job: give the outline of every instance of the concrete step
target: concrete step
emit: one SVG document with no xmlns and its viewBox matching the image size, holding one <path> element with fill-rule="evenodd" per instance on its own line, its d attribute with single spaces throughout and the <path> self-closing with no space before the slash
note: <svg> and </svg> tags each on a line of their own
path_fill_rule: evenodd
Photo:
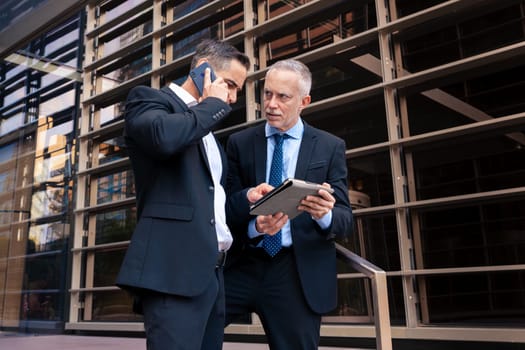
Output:
<svg viewBox="0 0 525 350">
<path fill-rule="evenodd" d="M 93 336 L 65 335 L 55 335 L 35 334 L 4 332 L 0 332 L 0 349 L 27 350 L 62 350 L 66 349 L 85 350 L 146 350 L 145 338 L 117 337 Z M 267 350 L 269 345 L 263 344 L 225 342 L 222 350 Z M 363 349 L 336 347 L 319 347 L 319 350 L 361 350 Z"/>
</svg>

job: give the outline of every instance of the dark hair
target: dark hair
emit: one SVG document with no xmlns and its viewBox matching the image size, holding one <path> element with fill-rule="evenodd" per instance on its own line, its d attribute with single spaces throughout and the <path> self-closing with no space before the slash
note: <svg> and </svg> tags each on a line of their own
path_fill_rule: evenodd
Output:
<svg viewBox="0 0 525 350">
<path fill-rule="evenodd" d="M 240 52 L 239 50 L 227 42 L 209 39 L 206 39 L 197 45 L 191 64 L 191 69 L 194 69 L 199 59 L 206 58 L 212 67 L 217 70 L 223 70 L 228 69 L 232 60 L 236 60 L 242 64 L 248 71 L 250 67 L 250 60 L 245 54 Z"/>
</svg>

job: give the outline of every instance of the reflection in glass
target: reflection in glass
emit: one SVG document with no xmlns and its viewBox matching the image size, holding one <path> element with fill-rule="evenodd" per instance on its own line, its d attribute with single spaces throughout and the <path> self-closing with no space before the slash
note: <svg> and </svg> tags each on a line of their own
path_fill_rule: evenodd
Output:
<svg viewBox="0 0 525 350">
<path fill-rule="evenodd" d="M 29 320 L 58 320 L 62 318 L 63 306 L 63 296 L 61 291 L 66 267 L 66 258 L 62 251 L 58 253 L 30 255 L 26 258 L 24 285 L 22 297 L 22 319 Z"/>
<path fill-rule="evenodd" d="M 26 320 L 58 321 L 62 319 L 63 305 L 63 300 L 64 296 L 60 293 L 52 292 L 24 292 L 22 296 L 22 314 L 21 319 Z"/>
<path fill-rule="evenodd" d="M 104 56 L 109 55 L 118 50 L 132 43 L 146 35 L 152 32 L 152 21 L 147 22 L 137 27 L 132 29 L 127 32 L 108 41 L 104 43 L 103 49 L 104 51 Z"/>
<path fill-rule="evenodd" d="M 3 0 L 2 8 L 2 12 L 0 18 L 0 31 L 4 29 L 9 26 L 19 22 L 28 11 L 33 11 L 46 2 L 50 2 L 50 0 L 34 0 L 30 1 L 8 0 Z"/>
<path fill-rule="evenodd" d="M 100 13 L 103 13 L 106 21 L 109 21 L 115 18 L 140 4 L 145 2 L 145 0 L 128 0 L 121 3 L 117 5 L 119 6 L 112 7 L 115 5 L 111 4 L 108 8 L 104 7 L 100 8 Z"/>
<path fill-rule="evenodd" d="M 3 94 L 3 105 L 1 106 L 7 106 L 18 101 L 24 97 L 25 97 L 25 87 L 23 86 L 19 88 L 18 89 L 9 91 L 9 93 L 7 93 Z"/>
<path fill-rule="evenodd" d="M 114 285 L 118 272 L 123 260 L 124 256 L 126 252 L 126 248 L 119 248 L 110 250 L 98 251 L 94 253 L 94 258 L 95 262 L 93 284 L 94 287 L 101 287 L 110 286 Z"/>
<path fill-rule="evenodd" d="M 58 184 L 64 180 L 64 174 L 70 174 L 70 159 L 71 155 L 69 152 L 61 153 L 64 151 L 60 151 L 50 154 L 46 154 L 46 157 L 40 157 L 35 159 L 34 180 L 35 183 L 49 182 L 49 184 Z"/>
<path fill-rule="evenodd" d="M 371 323 L 373 320 L 372 310 L 369 310 L 370 305 L 369 284 L 364 277 L 363 279 L 338 279 L 338 304 L 335 310 L 326 315 L 330 317 L 323 317 L 323 322 L 338 321 L 336 322 L 357 321 Z M 347 319 L 344 317 L 350 317 Z"/>
<path fill-rule="evenodd" d="M 136 59 L 130 63 L 119 67 L 115 67 L 111 66 L 109 71 L 102 69 L 96 72 L 97 78 L 101 79 L 102 90 L 98 92 L 100 93 L 114 88 L 123 82 L 150 71 L 152 66 L 151 59 L 151 46 L 147 46 L 142 49 L 133 53 L 133 55 Z"/>
<path fill-rule="evenodd" d="M 96 217 L 96 236 L 95 243 L 100 244 L 123 241 L 129 240 L 136 223 L 136 211 L 134 207 L 98 214 Z"/>
<path fill-rule="evenodd" d="M 46 87 L 51 85 L 62 79 L 67 78 L 74 81 L 77 76 L 74 72 L 77 72 L 76 67 L 77 59 L 78 58 L 74 57 L 67 62 L 64 62 L 60 64 L 56 60 L 57 65 L 54 69 L 50 68 L 47 72 L 49 73 L 42 76 L 42 87 Z"/>
<path fill-rule="evenodd" d="M 123 158 L 127 156 L 125 152 L 124 146 L 125 142 L 123 137 L 121 136 L 101 142 L 99 146 L 99 154 L 98 156 L 99 164 L 103 164 Z"/>
<path fill-rule="evenodd" d="M 105 203 L 118 200 L 129 198 L 135 195 L 135 191 L 133 177 L 131 170 L 127 170 L 122 172 L 107 175 L 97 179 L 97 204 Z"/>
<path fill-rule="evenodd" d="M 74 30 L 67 33 L 59 36 L 56 40 L 52 41 L 46 43 L 45 48 L 45 55 L 49 56 L 56 51 L 63 48 L 69 44 L 74 42 L 78 40 L 79 38 L 79 32 L 78 28 L 75 28 Z"/>
<path fill-rule="evenodd" d="M 100 125 L 104 125 L 111 122 L 115 119 L 120 117 L 124 111 L 124 103 L 118 103 L 116 104 L 104 107 L 99 110 L 100 116 Z"/>
<path fill-rule="evenodd" d="M 393 190 L 392 175 L 390 163 L 390 158 L 388 152 L 382 152 L 380 153 L 357 157 L 353 157 L 349 159 L 347 165 L 348 169 L 349 189 L 360 192 L 368 197 L 371 206 L 377 206 L 390 204 L 394 203 Z"/>
<path fill-rule="evenodd" d="M 53 223 L 30 226 L 27 254 L 31 254 L 37 252 L 63 250 L 67 250 L 67 245 L 70 229 L 69 224 L 58 222 Z"/>
<path fill-rule="evenodd" d="M 75 101 L 75 90 L 72 89 L 65 92 L 61 93 L 57 96 L 54 96 L 48 99 L 46 98 L 41 98 L 45 101 L 40 104 L 39 116 L 48 116 L 53 114 L 58 111 L 64 110 L 74 105 Z"/>
<path fill-rule="evenodd" d="M 0 136 L 4 135 L 13 131 L 19 128 L 25 124 L 25 113 L 22 112 L 14 114 L 7 119 L 4 119 L 0 125 Z"/>
<path fill-rule="evenodd" d="M 33 192 L 31 202 L 32 203 L 31 210 L 31 218 L 37 218 L 65 213 L 67 204 L 70 200 L 65 196 L 64 191 L 63 184 L 55 184 L 60 187 L 54 185 L 48 186 L 45 190 Z M 70 196 L 69 192 L 66 196 Z"/>
<path fill-rule="evenodd" d="M 130 294 L 122 290 L 114 291 L 93 292 L 93 300 L 92 321 L 111 321 L 134 322 L 140 322 L 143 320 L 142 316 L 132 311 L 133 300 Z"/>
</svg>

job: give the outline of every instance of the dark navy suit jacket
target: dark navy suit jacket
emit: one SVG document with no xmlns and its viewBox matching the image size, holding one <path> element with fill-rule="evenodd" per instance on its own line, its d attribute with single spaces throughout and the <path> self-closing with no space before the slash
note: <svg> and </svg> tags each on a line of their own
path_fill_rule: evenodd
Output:
<svg viewBox="0 0 525 350">
<path fill-rule="evenodd" d="M 297 162 L 295 178 L 317 183 L 328 182 L 335 191 L 336 204 L 333 210 L 332 226 L 323 231 L 308 213 L 303 213 L 291 220 L 291 230 L 295 260 L 299 276 L 307 302 L 313 311 L 321 314 L 333 310 L 337 304 L 336 255 L 333 237 L 351 234 L 353 224 L 353 219 L 348 197 L 347 172 L 345 153 L 346 147 L 343 140 L 321 130 L 311 127 L 306 122 Z M 227 211 L 228 223 L 234 237 L 234 245 L 230 251 L 228 268 L 235 264 L 235 256 L 240 256 L 250 242 L 247 235 L 248 223 L 254 217 L 249 214 L 249 204 L 245 195 L 248 189 L 266 181 L 267 142 L 264 123 L 231 135 L 227 145 L 228 162 L 229 169 L 227 183 L 227 192 L 229 196 L 227 203 Z"/>
<path fill-rule="evenodd" d="M 137 291 L 151 290 L 176 295 L 193 296 L 201 294 L 215 276 L 218 248 L 214 217 L 214 187 L 202 139 L 208 133 L 231 111 L 231 107 L 220 99 L 208 98 L 196 106 L 189 108 L 168 87 L 158 90 L 142 86 L 131 89 L 127 100 L 125 119 L 125 138 L 135 177 L 137 209 L 137 223 L 115 284 L 122 288 Z M 222 154 L 224 183 L 227 163 L 224 152 L 219 144 Z"/>
</svg>

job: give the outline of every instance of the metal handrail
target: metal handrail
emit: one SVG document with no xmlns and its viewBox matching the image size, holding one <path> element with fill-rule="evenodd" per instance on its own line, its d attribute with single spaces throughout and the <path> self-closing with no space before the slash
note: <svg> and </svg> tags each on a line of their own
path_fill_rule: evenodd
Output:
<svg viewBox="0 0 525 350">
<path fill-rule="evenodd" d="M 363 274 L 370 279 L 373 299 L 374 314 L 376 338 L 376 345 L 378 350 L 392 350 L 392 340 L 388 300 L 386 275 L 385 271 L 339 244 L 335 242 L 337 256 L 341 258 L 357 271 Z"/>
</svg>

